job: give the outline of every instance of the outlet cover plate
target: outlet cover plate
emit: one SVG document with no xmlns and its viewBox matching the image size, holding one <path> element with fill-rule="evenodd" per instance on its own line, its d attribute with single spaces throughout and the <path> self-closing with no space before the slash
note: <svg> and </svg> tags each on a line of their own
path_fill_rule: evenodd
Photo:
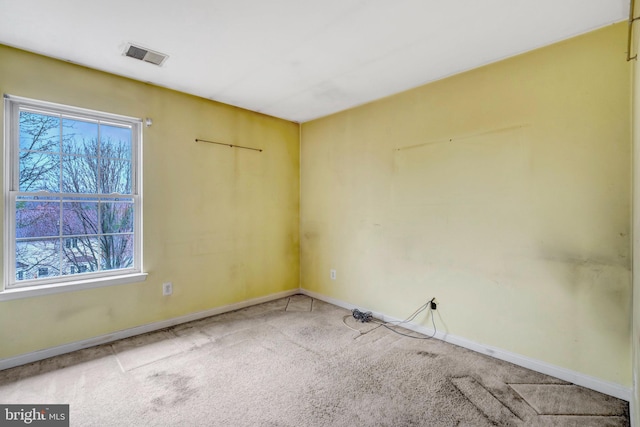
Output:
<svg viewBox="0 0 640 427">
<path fill-rule="evenodd" d="M 167 283 L 163 283 L 163 295 L 166 296 L 171 295 L 173 290 L 172 287 L 172 282 L 165 282 Z"/>
</svg>

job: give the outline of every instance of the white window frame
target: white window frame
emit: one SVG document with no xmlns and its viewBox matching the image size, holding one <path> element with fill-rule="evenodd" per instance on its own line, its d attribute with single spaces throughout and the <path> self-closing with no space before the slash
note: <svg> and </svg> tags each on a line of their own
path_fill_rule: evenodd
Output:
<svg viewBox="0 0 640 427">
<path fill-rule="evenodd" d="M 9 95 L 4 95 L 4 106 L 4 213 L 5 217 L 4 232 L 4 282 L 0 290 L 0 301 L 60 292 L 142 281 L 146 279 L 147 274 L 143 273 L 142 260 L 142 119 L 42 101 Z M 134 264 L 131 268 L 85 273 L 78 275 L 63 275 L 46 278 L 16 281 L 16 198 L 26 193 L 19 193 L 19 116 L 22 109 L 94 121 L 130 126 L 132 130 L 132 151 L 131 156 L 132 194 L 119 196 L 133 199 L 134 209 L 133 247 Z M 107 198 L 115 195 L 106 195 Z"/>
</svg>

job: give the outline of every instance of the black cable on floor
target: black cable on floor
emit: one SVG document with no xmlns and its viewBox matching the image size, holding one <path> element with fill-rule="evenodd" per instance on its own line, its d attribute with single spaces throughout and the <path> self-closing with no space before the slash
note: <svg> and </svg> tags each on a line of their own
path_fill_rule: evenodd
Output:
<svg viewBox="0 0 640 427">
<path fill-rule="evenodd" d="M 383 327 L 399 335 L 410 338 L 417 339 L 431 339 L 436 336 L 437 330 L 435 324 L 433 309 L 435 297 L 418 308 L 409 317 L 402 321 L 396 322 L 386 322 L 378 321 L 372 316 L 371 312 L 362 312 L 356 308 L 352 312 L 352 317 L 358 321 L 364 323 L 371 322 L 378 323 L 378 326 L 366 332 L 361 332 L 360 330 L 350 327 L 346 322 L 346 318 L 351 317 L 348 315 L 343 318 L 343 322 L 348 328 L 358 332 L 363 335 L 381 327 Z M 429 309 L 429 314 L 431 318 L 434 332 L 431 336 L 415 336 L 398 331 L 393 328 L 412 321 L 422 312 L 427 309 Z"/>
<path fill-rule="evenodd" d="M 352 311 L 352 315 L 354 318 L 362 323 L 366 323 L 372 321 L 373 317 L 371 312 L 362 312 L 357 309 L 353 309 Z"/>
</svg>

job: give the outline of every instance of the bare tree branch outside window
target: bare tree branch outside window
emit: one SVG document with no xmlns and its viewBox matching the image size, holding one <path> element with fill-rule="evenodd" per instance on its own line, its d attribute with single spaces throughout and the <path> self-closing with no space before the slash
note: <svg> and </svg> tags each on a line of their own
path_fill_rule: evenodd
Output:
<svg viewBox="0 0 640 427">
<path fill-rule="evenodd" d="M 45 114 L 24 111 L 20 112 L 19 154 L 19 189 L 21 193 L 16 202 L 16 280 L 36 279 L 39 275 L 56 276 L 128 268 L 134 265 L 134 202 L 132 194 L 132 137 L 130 128 Z"/>
</svg>

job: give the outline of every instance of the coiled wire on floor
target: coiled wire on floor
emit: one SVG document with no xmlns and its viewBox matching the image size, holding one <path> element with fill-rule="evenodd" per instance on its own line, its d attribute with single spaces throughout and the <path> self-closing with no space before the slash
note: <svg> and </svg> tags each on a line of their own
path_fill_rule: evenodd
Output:
<svg viewBox="0 0 640 427">
<path fill-rule="evenodd" d="M 371 312 L 363 312 L 357 309 L 353 309 L 351 315 L 345 315 L 343 318 L 343 324 L 350 329 L 359 333 L 354 339 L 371 332 L 381 327 L 383 327 L 399 335 L 415 339 L 430 339 L 436 336 L 437 330 L 435 325 L 435 321 L 433 313 L 434 302 L 435 298 L 433 298 L 414 311 L 409 317 L 402 321 L 384 322 L 374 318 Z M 433 329 L 433 334 L 429 336 L 418 336 L 396 330 L 395 328 L 399 327 L 414 320 L 419 314 L 427 309 L 429 310 L 428 314 L 431 318 Z M 362 323 L 377 323 L 377 326 L 364 332 L 348 325 L 346 321 L 350 316 Z"/>
</svg>

